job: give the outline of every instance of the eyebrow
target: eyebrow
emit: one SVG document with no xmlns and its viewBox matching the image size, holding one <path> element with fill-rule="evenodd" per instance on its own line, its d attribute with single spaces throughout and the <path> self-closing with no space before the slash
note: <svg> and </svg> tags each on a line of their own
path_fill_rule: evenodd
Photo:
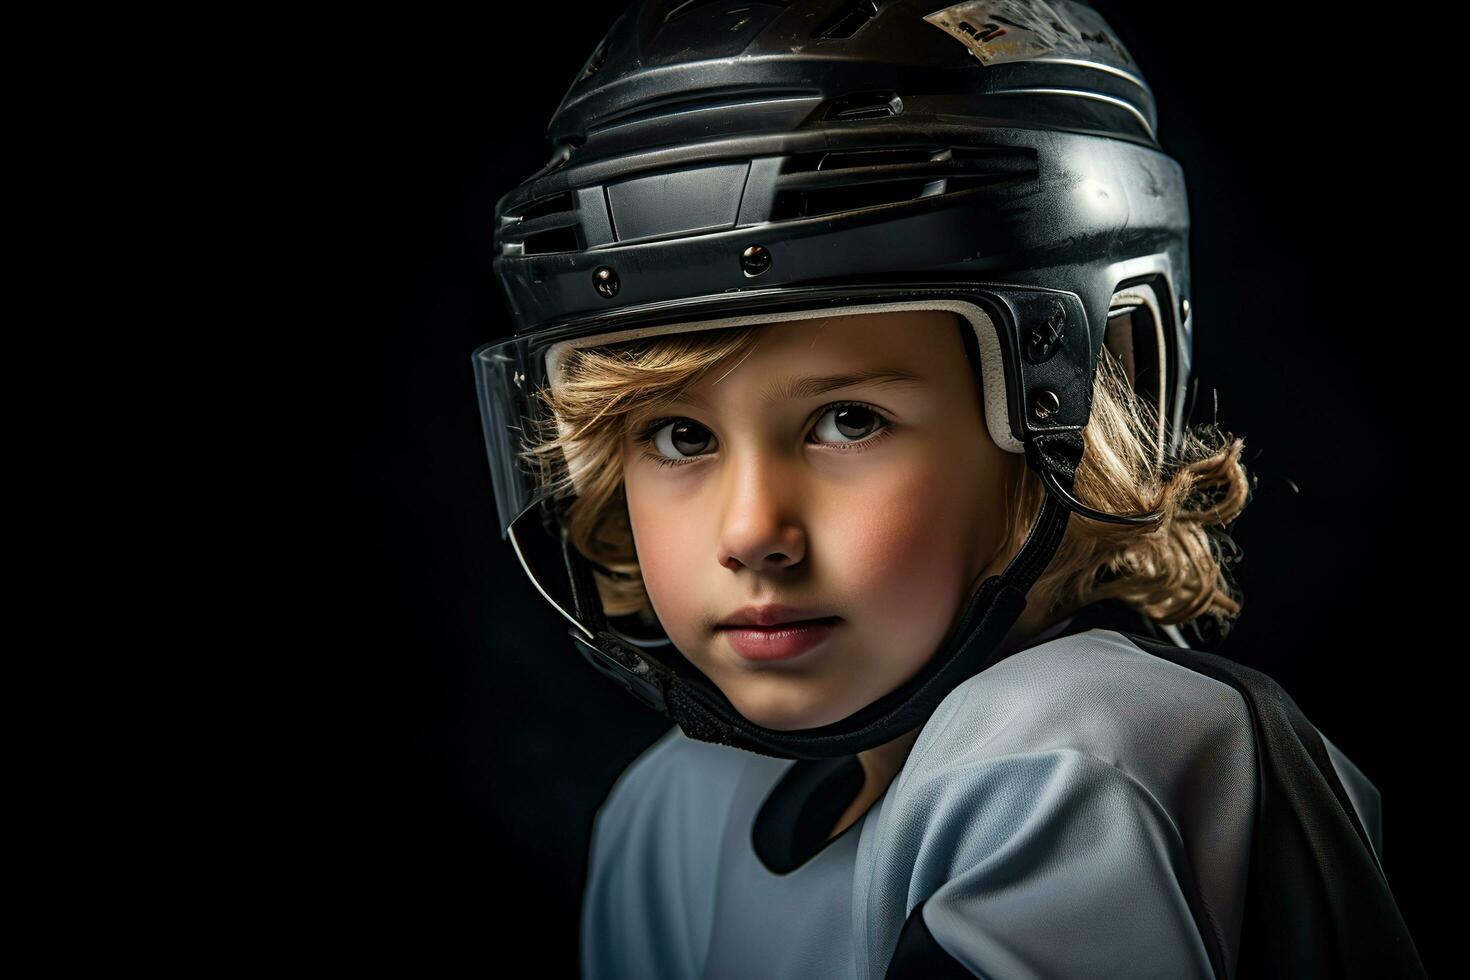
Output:
<svg viewBox="0 0 1470 980">
<path fill-rule="evenodd" d="M 761 394 L 763 403 L 770 404 L 780 401 L 813 398 L 840 389 L 858 386 L 889 387 L 903 387 L 922 386 L 925 380 L 917 374 L 897 368 L 877 368 L 842 374 L 783 378 L 765 387 Z M 681 403 L 708 407 L 707 399 L 690 390 L 670 404 Z"/>
</svg>

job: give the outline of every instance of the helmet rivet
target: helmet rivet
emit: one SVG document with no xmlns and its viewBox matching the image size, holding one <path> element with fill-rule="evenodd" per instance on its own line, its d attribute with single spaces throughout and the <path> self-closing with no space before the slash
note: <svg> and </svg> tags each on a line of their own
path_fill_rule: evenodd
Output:
<svg viewBox="0 0 1470 980">
<path fill-rule="evenodd" d="M 1190 314 L 1191 306 L 1189 299 L 1186 298 L 1181 301 L 1181 320 L 1187 320 Z"/>
<path fill-rule="evenodd" d="M 1060 401 L 1056 393 L 1050 390 L 1042 390 L 1033 397 L 1032 404 L 1033 414 L 1040 419 L 1046 419 L 1058 412 L 1060 408 Z"/>
<path fill-rule="evenodd" d="M 762 245 L 751 245 L 744 250 L 741 256 L 741 266 L 745 276 L 752 277 L 761 275 L 771 267 L 772 257 L 768 249 Z"/>
<path fill-rule="evenodd" d="M 593 275 L 594 285 L 598 293 L 607 298 L 615 297 L 621 287 L 618 275 L 612 268 L 604 266 L 596 269 Z"/>
</svg>

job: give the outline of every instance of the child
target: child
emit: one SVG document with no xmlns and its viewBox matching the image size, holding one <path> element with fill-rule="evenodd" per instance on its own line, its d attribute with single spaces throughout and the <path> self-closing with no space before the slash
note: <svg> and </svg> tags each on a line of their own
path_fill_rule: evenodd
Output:
<svg viewBox="0 0 1470 980">
<path fill-rule="evenodd" d="M 1281 969 L 1301 975 L 1418 970 L 1417 958 L 1380 874 L 1377 790 L 1265 677 L 1187 646 L 1219 643 L 1241 606 L 1228 574 L 1228 527 L 1250 500 L 1239 439 L 1184 425 L 1190 324 L 1183 177 L 1154 140 L 1152 99 L 1127 54 L 1096 13 L 1077 3 L 813 3 L 781 5 L 635 4 L 598 47 L 553 120 L 554 160 L 499 204 L 497 266 L 520 333 L 476 353 L 477 374 L 502 523 L 529 575 L 573 625 L 573 642 L 589 663 L 678 724 L 626 769 L 596 817 L 584 904 L 582 960 L 585 977 L 1224 976 Z"/>
</svg>

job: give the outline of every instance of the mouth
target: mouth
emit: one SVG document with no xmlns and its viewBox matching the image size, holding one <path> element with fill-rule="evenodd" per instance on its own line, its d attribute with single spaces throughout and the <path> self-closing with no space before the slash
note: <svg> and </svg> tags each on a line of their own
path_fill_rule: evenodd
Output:
<svg viewBox="0 0 1470 980">
<path fill-rule="evenodd" d="M 732 622 L 719 624 L 716 628 L 721 631 L 730 630 L 747 630 L 774 631 L 807 626 L 820 623 L 837 623 L 841 617 L 833 616 L 798 619 L 767 624 L 751 623 L 738 623 Z"/>
<path fill-rule="evenodd" d="M 826 614 L 820 610 L 776 603 L 769 603 L 761 605 L 747 605 L 736 610 L 717 625 L 716 629 L 751 627 L 777 627 L 818 620 L 839 618 Z"/>
<path fill-rule="evenodd" d="M 816 618 L 795 620 L 767 625 L 745 624 L 720 624 L 716 632 L 725 636 L 736 653 L 746 660 L 761 661 L 792 659 L 813 650 L 824 642 L 841 621 L 840 617 L 831 616 Z"/>
</svg>

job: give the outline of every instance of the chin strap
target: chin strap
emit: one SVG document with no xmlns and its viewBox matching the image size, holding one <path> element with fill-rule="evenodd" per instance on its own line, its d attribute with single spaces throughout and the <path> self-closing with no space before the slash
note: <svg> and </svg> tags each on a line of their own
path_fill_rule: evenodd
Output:
<svg viewBox="0 0 1470 980">
<path fill-rule="evenodd" d="M 711 681 L 672 646 L 661 648 L 657 658 L 609 633 L 587 562 L 569 545 L 563 543 L 578 619 L 593 630 L 572 629 L 573 643 L 591 665 L 645 703 L 677 723 L 688 737 L 783 759 L 843 757 L 881 745 L 924 723 L 941 701 L 963 681 L 986 668 L 1025 607 L 1027 592 L 1051 561 L 1064 535 L 1071 511 L 1064 497 L 1049 491 L 1022 547 L 999 575 L 987 578 L 974 593 L 958 625 L 921 671 L 902 686 L 838 722 L 816 728 L 786 731 L 759 726 L 746 719 Z M 1080 431 L 1038 435 L 1027 443 L 1027 461 L 1050 488 L 1054 481 L 1070 492 L 1084 448 Z"/>
</svg>

